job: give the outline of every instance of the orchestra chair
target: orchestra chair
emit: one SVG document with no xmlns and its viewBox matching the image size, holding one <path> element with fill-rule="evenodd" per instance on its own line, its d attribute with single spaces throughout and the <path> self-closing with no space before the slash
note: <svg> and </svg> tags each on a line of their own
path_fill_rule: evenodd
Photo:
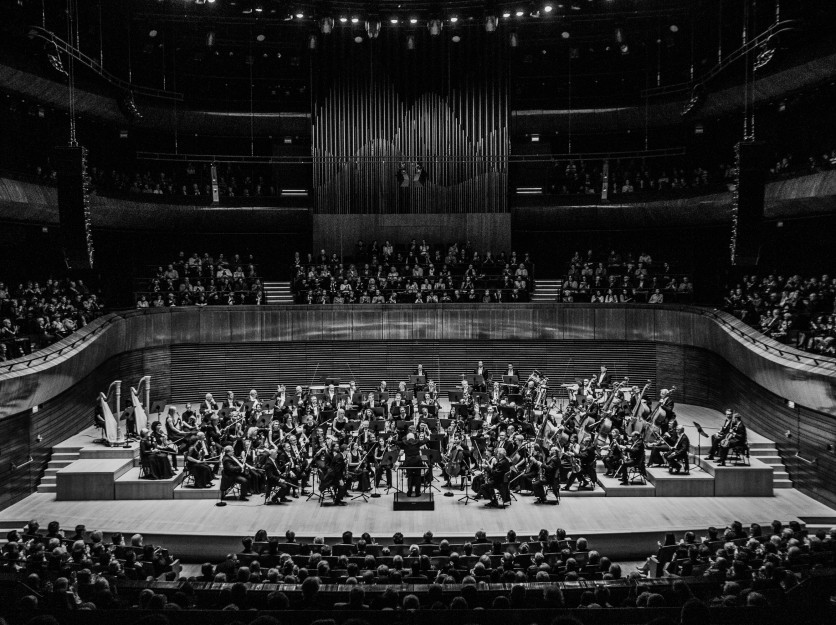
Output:
<svg viewBox="0 0 836 625">
<path fill-rule="evenodd" d="M 325 501 L 326 497 L 330 496 L 332 503 L 336 501 L 336 492 L 335 487 L 330 487 L 330 486 L 323 489 L 319 492 L 319 506 L 323 506 Z"/>
<path fill-rule="evenodd" d="M 627 480 L 629 484 L 633 484 L 636 478 L 640 479 L 640 483 L 643 485 L 647 485 L 646 477 L 646 473 L 645 462 L 643 461 L 636 465 L 629 466 L 627 470 Z"/>
<path fill-rule="evenodd" d="M 96 412 L 94 415 L 94 426 L 101 431 L 101 438 L 93 441 L 99 443 L 107 443 L 106 427 L 106 423 L 104 417 Z"/>
<path fill-rule="evenodd" d="M 748 442 L 744 442 L 729 449 L 729 455 L 728 457 L 734 465 L 741 466 L 751 466 L 750 461 L 750 451 Z"/>
<path fill-rule="evenodd" d="M 222 476 L 221 481 L 221 487 L 219 490 L 219 501 L 223 501 L 228 494 L 231 493 L 237 498 L 240 498 L 241 492 L 239 483 L 234 481 L 228 484 L 224 484 Z"/>
<path fill-rule="evenodd" d="M 184 462 L 184 478 L 182 482 L 183 487 L 189 487 L 187 486 L 195 487 L 195 477 L 191 471 L 191 468 L 189 464 Z"/>
</svg>

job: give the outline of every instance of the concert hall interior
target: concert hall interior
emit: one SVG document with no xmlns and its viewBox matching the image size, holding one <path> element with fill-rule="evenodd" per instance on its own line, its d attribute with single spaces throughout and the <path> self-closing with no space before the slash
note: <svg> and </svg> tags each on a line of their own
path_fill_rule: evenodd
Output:
<svg viewBox="0 0 836 625">
<path fill-rule="evenodd" d="M 0 3 L 0 625 L 228 625 L 417 625 L 434 621 L 488 625 L 759 624 L 836 622 L 836 121 L 836 1 L 792 0 L 16 0 Z"/>
</svg>

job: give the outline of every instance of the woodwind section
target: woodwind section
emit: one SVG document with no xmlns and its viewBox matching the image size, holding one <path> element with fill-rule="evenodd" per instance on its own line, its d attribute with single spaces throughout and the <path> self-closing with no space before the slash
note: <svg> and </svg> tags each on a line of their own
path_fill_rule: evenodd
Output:
<svg viewBox="0 0 836 625">
<path fill-rule="evenodd" d="M 461 33 L 461 42 L 453 43 L 449 31 L 433 38 L 422 29 L 415 32 L 416 49 L 406 49 L 404 32 L 382 32 L 379 39 L 354 42 L 357 32 L 336 33 L 324 38 L 312 59 L 313 106 L 312 117 L 313 182 L 316 212 L 331 214 L 388 213 L 502 213 L 507 211 L 508 138 L 508 88 L 505 40 L 491 35 L 472 27 Z"/>
</svg>

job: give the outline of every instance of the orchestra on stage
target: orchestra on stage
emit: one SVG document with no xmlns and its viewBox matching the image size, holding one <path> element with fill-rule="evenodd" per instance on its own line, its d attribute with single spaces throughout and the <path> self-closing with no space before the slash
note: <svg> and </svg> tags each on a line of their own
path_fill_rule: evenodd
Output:
<svg viewBox="0 0 836 625">
<path fill-rule="evenodd" d="M 231 390 L 221 402 L 208 392 L 199 404 L 187 403 L 182 411 L 170 405 L 164 419 L 139 433 L 142 472 L 146 479 L 168 479 L 177 473 L 177 457 L 182 453 L 190 487 L 211 489 L 219 478 L 221 498 L 233 494 L 242 500 L 259 493 L 267 505 L 285 505 L 302 496 L 332 505 L 345 505 L 350 491 L 358 493 L 353 499 L 380 496 L 380 488 L 408 497 L 423 497 L 439 474 L 448 497 L 458 488 L 465 503 L 484 499 L 487 507 L 504 508 L 519 495 L 532 496 L 535 504 L 560 504 L 561 492 L 599 489 L 598 470 L 626 486 L 645 479 L 647 467 L 663 467 L 673 474 L 689 475 L 693 445 L 677 420 L 674 398 L 676 387 L 660 390 L 656 402 L 648 394 L 651 384 L 631 385 L 627 377 L 616 382 L 604 365 L 596 375 L 549 387 L 549 379 L 536 369 L 525 379 L 511 363 L 494 377 L 481 360 L 446 396 L 450 407 L 443 410 L 439 388 L 419 364 L 392 389 L 383 381 L 373 389 L 362 390 L 354 383 L 326 377 L 324 385 L 290 388 L 280 384 L 272 395 L 263 399 L 255 389 L 239 400 Z M 728 409 L 722 429 L 712 435 L 708 457 L 724 467 L 730 451 L 746 445 L 746 428 L 739 414 Z"/>
</svg>

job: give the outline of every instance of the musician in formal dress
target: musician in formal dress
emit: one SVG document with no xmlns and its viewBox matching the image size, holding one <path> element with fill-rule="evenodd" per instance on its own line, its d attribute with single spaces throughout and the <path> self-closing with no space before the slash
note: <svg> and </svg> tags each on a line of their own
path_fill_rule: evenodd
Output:
<svg viewBox="0 0 836 625">
<path fill-rule="evenodd" d="M 477 365 L 473 371 L 474 375 L 478 376 L 482 376 L 483 379 L 481 383 L 477 381 L 478 382 L 474 385 L 477 392 L 486 392 L 487 386 L 490 382 L 491 378 L 489 370 L 483 365 L 483 361 L 479 360 Z"/>
<path fill-rule="evenodd" d="M 677 426 L 675 441 L 672 446 L 671 451 L 666 456 L 667 463 L 669 467 L 669 472 L 678 474 L 684 468 L 684 475 L 689 475 L 689 464 L 690 442 L 685 432 L 684 426 Z"/>
<path fill-rule="evenodd" d="M 199 428 L 197 413 L 192 408 L 192 404 L 188 401 L 181 416 L 181 418 L 184 424 L 188 426 L 189 430 L 194 434 Z"/>
<path fill-rule="evenodd" d="M 647 466 L 651 467 L 656 466 L 662 467 L 669 466 L 665 458 L 666 454 L 672 450 L 677 438 L 677 434 L 676 429 L 672 430 L 668 430 L 663 433 L 655 432 L 654 439 L 646 444 L 646 448 L 650 448 L 650 455 L 647 462 Z"/>
<path fill-rule="evenodd" d="M 334 384 L 329 384 L 323 401 L 324 403 L 324 408 L 327 410 L 331 410 L 336 408 L 338 403 L 338 395 L 335 388 Z"/>
<path fill-rule="evenodd" d="M 610 439 L 608 447 L 608 452 L 603 461 L 607 470 L 605 475 L 609 477 L 614 476 L 616 471 L 620 468 L 623 457 L 623 447 L 626 441 L 623 438 L 618 428 L 613 428 L 610 432 Z"/>
<path fill-rule="evenodd" d="M 645 450 L 643 438 L 639 432 L 633 432 L 632 439 L 630 446 L 625 449 L 625 454 L 624 461 L 616 476 L 620 478 L 620 485 L 629 485 L 628 476 L 628 471 L 630 467 L 639 467 L 640 471 L 644 469 L 645 457 Z"/>
<path fill-rule="evenodd" d="M 223 450 L 221 486 L 220 486 L 222 497 L 233 485 L 237 484 L 240 489 L 240 494 L 239 499 L 242 501 L 248 501 L 248 487 L 249 483 L 243 463 L 234 456 L 234 449 L 231 445 L 227 445 Z"/>
<path fill-rule="evenodd" d="M 594 491 L 597 485 L 597 468 L 596 470 L 597 459 L 594 442 L 596 437 L 595 433 L 585 434 L 583 439 L 572 451 L 576 459 L 573 465 L 573 471 L 569 476 L 563 489 L 564 491 L 568 491 L 577 478 L 579 481 L 578 490 L 589 490 Z"/>
<path fill-rule="evenodd" d="M 139 445 L 141 466 L 145 467 L 145 479 L 170 479 L 174 475 L 167 454 L 158 451 L 150 432 L 147 428 L 143 428 L 140 432 L 140 443 Z"/>
<path fill-rule="evenodd" d="M 482 496 L 490 500 L 484 507 L 496 508 L 505 507 L 500 505 L 497 499 L 498 492 L 503 500 L 503 504 L 510 503 L 510 492 L 506 478 L 511 467 L 511 464 L 504 449 L 498 447 L 495 452 L 495 461 L 492 468 L 490 468 L 482 490 Z"/>
<path fill-rule="evenodd" d="M 509 363 L 503 375 L 508 376 L 515 376 L 517 375 L 517 371 L 513 365 L 513 364 Z"/>
<path fill-rule="evenodd" d="M 263 466 L 265 472 L 266 484 L 266 494 L 269 498 L 266 503 L 271 505 L 290 503 L 292 501 L 286 497 L 291 489 L 286 479 L 286 469 L 282 467 L 279 461 L 279 454 L 277 449 L 272 449 L 269 452 Z"/>
<path fill-rule="evenodd" d="M 606 366 L 600 366 L 600 372 L 595 383 L 598 388 L 608 388 L 611 383 L 611 379 Z"/>
<path fill-rule="evenodd" d="M 399 455 L 399 448 L 396 440 L 393 436 L 385 445 L 381 440 L 381 444 L 376 447 L 374 454 L 374 460 L 376 465 L 375 474 L 375 488 L 379 487 L 382 478 L 385 476 L 387 488 L 392 486 L 392 469 Z"/>
<path fill-rule="evenodd" d="M 552 445 L 549 450 L 547 459 L 540 466 L 537 478 L 532 483 L 533 492 L 536 498 L 534 503 L 544 504 L 548 503 L 548 497 L 546 489 L 551 488 L 554 494 L 559 497 L 560 481 L 560 470 L 561 466 L 560 455 L 560 448 L 556 445 Z"/>
<path fill-rule="evenodd" d="M 175 407 L 171 406 L 168 411 L 165 422 L 165 428 L 169 439 L 181 449 L 187 449 L 195 441 L 196 437 L 195 428 L 185 423 Z"/>
<path fill-rule="evenodd" d="M 200 409 L 201 413 L 212 412 L 217 412 L 218 409 L 218 405 L 215 401 L 211 393 L 206 393 L 205 397 Z"/>
<path fill-rule="evenodd" d="M 404 420 L 409 418 L 410 406 L 406 401 L 404 401 L 402 393 L 397 392 L 394 399 L 389 407 L 389 413 L 394 418 Z"/>
<path fill-rule="evenodd" d="M 426 382 L 428 375 L 424 369 L 422 364 L 418 364 L 416 368 L 412 372 L 412 376 L 423 376 L 425 380 L 424 383 L 418 382 L 415 383 L 413 390 L 416 393 L 426 388 Z"/>
<path fill-rule="evenodd" d="M 343 500 L 347 493 L 346 471 L 347 467 L 345 453 L 347 446 L 340 446 L 335 440 L 331 444 L 330 452 L 327 456 L 327 468 L 325 473 L 320 482 L 320 492 L 328 488 L 332 488 L 334 495 L 334 505 L 342 506 L 347 505 Z"/>
<path fill-rule="evenodd" d="M 185 460 L 186 466 L 189 472 L 194 478 L 194 484 L 195 488 L 210 488 L 214 486 L 212 481 L 218 465 L 216 460 L 214 467 L 207 462 L 210 456 L 204 433 L 198 432 L 194 443 L 187 449 L 185 456 Z"/>
<path fill-rule="evenodd" d="M 709 460 L 713 460 L 715 456 L 719 454 L 720 443 L 727 437 L 733 421 L 733 413 L 731 409 L 725 409 L 725 420 L 719 431 L 711 436 L 711 446 L 707 458 Z"/>
<path fill-rule="evenodd" d="M 263 487 L 265 480 L 265 473 L 264 469 L 260 468 L 261 460 L 253 439 L 250 435 L 243 439 L 243 447 L 240 453 L 239 458 L 247 468 L 247 475 L 249 483 L 249 492 L 255 494 L 259 494 L 263 492 Z"/>
<path fill-rule="evenodd" d="M 660 420 L 659 425 L 662 429 L 665 432 L 676 427 L 676 420 L 675 410 L 674 412 L 675 404 L 668 389 L 663 388 L 660 392 L 660 398 L 657 407 L 657 411 L 664 420 Z"/>
<path fill-rule="evenodd" d="M 726 466 L 726 461 L 730 450 L 741 446 L 745 445 L 747 441 L 747 433 L 746 428 L 742 421 L 742 417 L 738 412 L 733 412 L 733 419 L 725 439 L 720 444 L 718 466 Z"/>
<path fill-rule="evenodd" d="M 178 469 L 177 464 L 178 446 L 170 442 L 161 422 L 156 421 L 152 424 L 151 433 L 151 438 L 154 444 L 155 453 L 164 454 L 168 459 L 175 474 Z"/>
</svg>

